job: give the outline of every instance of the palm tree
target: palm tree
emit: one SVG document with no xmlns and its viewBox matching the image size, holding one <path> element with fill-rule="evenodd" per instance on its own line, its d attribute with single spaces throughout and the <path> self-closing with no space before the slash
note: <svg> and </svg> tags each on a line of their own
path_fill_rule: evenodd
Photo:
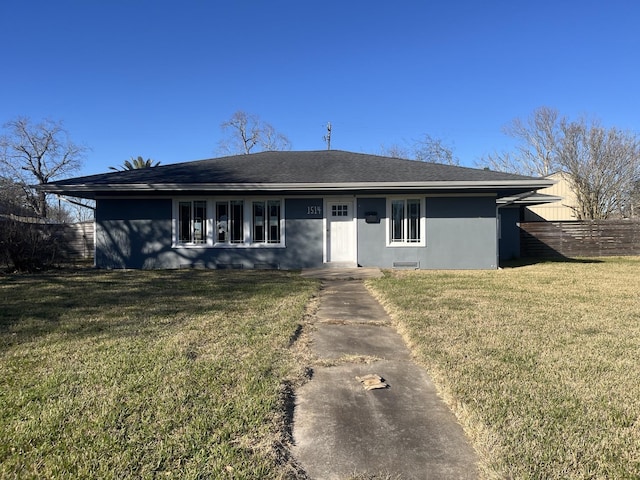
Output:
<svg viewBox="0 0 640 480">
<path fill-rule="evenodd" d="M 110 166 L 109 169 L 116 171 L 122 171 L 131 170 L 154 167 L 159 165 L 161 161 L 155 161 L 155 162 L 151 159 L 144 160 L 142 156 L 138 156 L 137 158 L 131 157 L 130 161 L 126 159 L 121 167 L 116 167 Z"/>
</svg>

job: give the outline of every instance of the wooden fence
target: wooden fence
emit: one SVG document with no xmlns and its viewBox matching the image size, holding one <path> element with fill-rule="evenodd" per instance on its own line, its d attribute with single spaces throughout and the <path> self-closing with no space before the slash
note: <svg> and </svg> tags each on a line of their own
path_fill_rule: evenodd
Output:
<svg viewBox="0 0 640 480">
<path fill-rule="evenodd" d="M 37 269 L 54 265 L 90 264 L 94 256 L 94 221 L 71 224 L 56 224 L 43 222 L 39 219 L 4 214 L 0 214 L 0 269 L 8 267 L 27 271 L 33 268 Z"/>
<path fill-rule="evenodd" d="M 55 224 L 45 226 L 51 230 L 51 234 L 61 240 L 60 244 L 63 248 L 62 254 L 65 259 L 73 261 L 82 260 L 89 260 L 93 258 L 94 254 L 94 223 L 92 221 L 70 224 Z"/>
<path fill-rule="evenodd" d="M 608 220 L 606 221 L 575 221 L 553 222 L 520 222 L 520 241 L 521 257 L 583 257 L 640 255 L 640 220 Z"/>
</svg>

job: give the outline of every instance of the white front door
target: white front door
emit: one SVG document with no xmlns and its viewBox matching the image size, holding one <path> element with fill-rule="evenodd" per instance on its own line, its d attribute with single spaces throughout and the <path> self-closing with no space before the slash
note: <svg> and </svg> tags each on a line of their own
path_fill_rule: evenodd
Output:
<svg viewBox="0 0 640 480">
<path fill-rule="evenodd" d="M 327 262 L 343 262 L 356 263 L 355 227 L 353 211 L 354 205 L 352 200 L 345 201 L 333 201 L 327 202 L 327 207 L 325 211 L 327 212 Z"/>
</svg>

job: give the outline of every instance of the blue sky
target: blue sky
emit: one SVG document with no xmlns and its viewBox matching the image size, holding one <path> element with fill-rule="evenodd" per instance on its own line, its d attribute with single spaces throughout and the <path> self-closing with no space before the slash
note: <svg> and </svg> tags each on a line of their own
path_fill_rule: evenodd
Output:
<svg viewBox="0 0 640 480">
<path fill-rule="evenodd" d="M 472 166 L 483 155 L 513 146 L 500 129 L 515 117 L 527 117 L 537 106 L 549 106 L 572 118 L 584 114 L 596 116 L 606 125 L 640 132 L 640 3 L 634 0 L 442 1 L 350 1 L 60 0 L 3 0 L 0 6 L 0 123 L 21 116 L 62 120 L 73 140 L 91 148 L 80 174 L 101 173 L 138 154 L 165 164 L 213 157 L 222 134 L 219 125 L 238 110 L 256 114 L 289 137 L 295 150 L 326 149 L 323 139 L 327 122 L 332 122 L 332 148 L 378 154 L 382 146 L 414 140 L 425 133 L 444 140 L 465 165 Z"/>
</svg>

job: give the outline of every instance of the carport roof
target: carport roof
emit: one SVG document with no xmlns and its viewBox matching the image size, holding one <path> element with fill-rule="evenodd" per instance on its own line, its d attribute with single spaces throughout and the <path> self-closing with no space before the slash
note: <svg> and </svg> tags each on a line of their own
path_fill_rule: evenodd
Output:
<svg viewBox="0 0 640 480">
<path fill-rule="evenodd" d="M 113 194 L 159 194 L 196 192 L 200 193 L 253 192 L 367 192 L 376 191 L 387 192 L 391 191 L 402 192 L 419 190 L 435 192 L 466 191 L 481 191 L 492 192 L 499 196 L 511 195 L 546 187 L 555 183 L 550 180 L 487 170 L 423 162 L 336 150 L 316 151 L 280 151 L 222 157 L 119 172 L 112 172 L 57 181 L 41 186 L 45 191 L 67 195 L 88 198 Z"/>
</svg>

